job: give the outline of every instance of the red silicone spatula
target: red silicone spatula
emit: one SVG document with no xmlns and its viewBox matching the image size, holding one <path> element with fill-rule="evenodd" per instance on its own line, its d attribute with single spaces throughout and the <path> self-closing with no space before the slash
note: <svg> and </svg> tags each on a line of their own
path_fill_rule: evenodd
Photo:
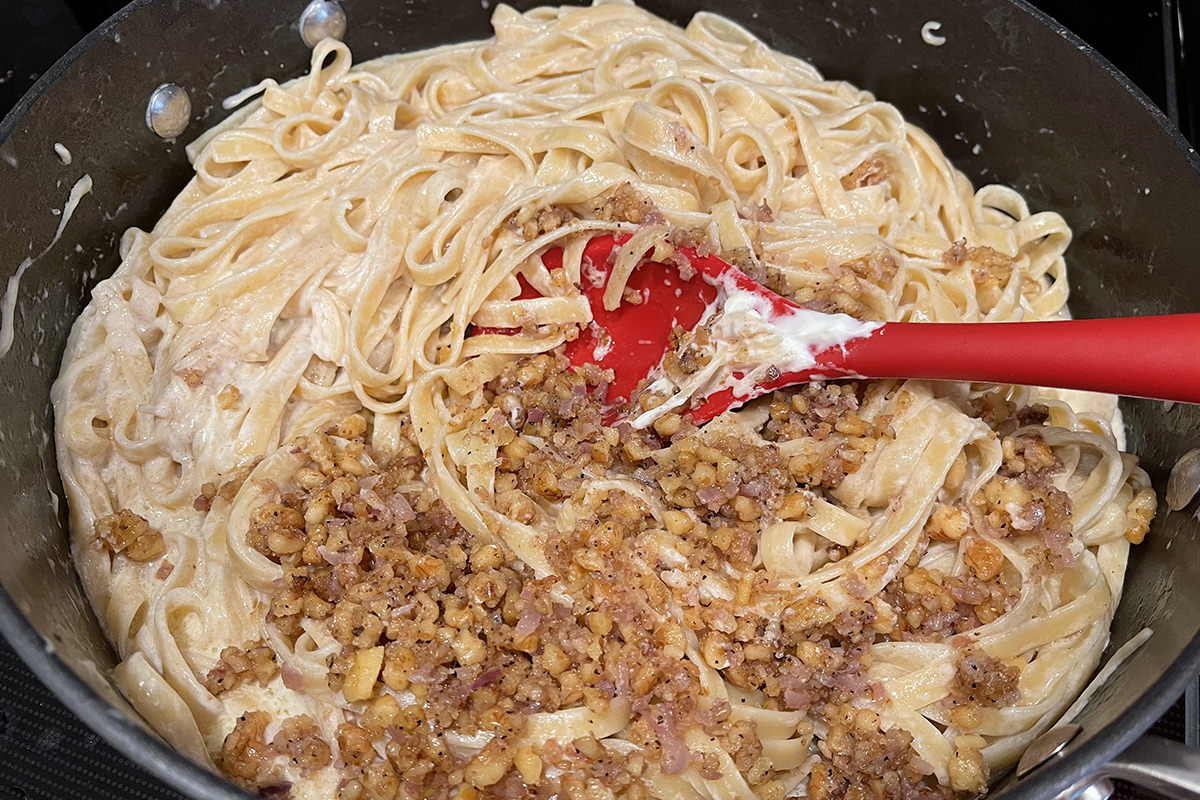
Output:
<svg viewBox="0 0 1200 800">
<path fill-rule="evenodd" d="M 1004 383 L 1087 390 L 1200 404 L 1200 360 L 1195 351 L 1200 338 L 1200 314 L 1171 315 L 1046 322 L 994 323 L 882 323 L 870 334 L 815 352 L 816 365 L 802 371 L 778 371 L 777 376 L 746 387 L 725 388 L 703 397 L 692 398 L 685 412 L 697 425 L 762 394 L 815 379 L 857 378 L 909 378 Z M 602 299 L 613 252 L 630 238 L 594 237 L 585 248 L 584 258 L 604 281 L 582 287 L 594 314 L 594 323 L 565 348 L 572 364 L 594 363 L 615 373 L 606 401 L 613 406 L 627 399 L 670 350 L 670 334 L 677 325 L 692 330 L 732 288 L 760 297 L 769 319 L 782 319 L 797 312 L 813 313 L 774 293 L 718 257 L 681 249 L 695 273 L 685 279 L 677 266 L 643 259 L 626 284 L 641 298 L 639 303 L 623 302 L 614 310 L 604 310 Z M 561 268 L 562 252 L 554 248 L 543 257 L 548 269 Z M 526 285 L 522 297 L 538 296 Z"/>
</svg>

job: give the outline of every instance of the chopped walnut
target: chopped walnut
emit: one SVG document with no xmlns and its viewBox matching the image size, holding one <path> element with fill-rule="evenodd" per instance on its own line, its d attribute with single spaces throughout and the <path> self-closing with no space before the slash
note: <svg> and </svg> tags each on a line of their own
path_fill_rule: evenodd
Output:
<svg viewBox="0 0 1200 800">
<path fill-rule="evenodd" d="M 515 223 L 521 230 L 522 235 L 528 240 L 532 240 L 540 236 L 550 232 L 576 219 L 576 215 L 568 207 L 557 205 L 553 205 L 537 209 L 523 209 L 515 216 Z"/>
<path fill-rule="evenodd" d="M 1071 506 L 1069 496 L 1054 485 L 1053 477 L 1062 467 L 1061 462 L 1041 437 L 1031 433 L 1002 439 L 1004 458 L 1000 471 L 969 501 L 973 511 L 990 536 L 1030 535 L 1039 536 L 1045 545 L 1045 557 L 1050 564 L 1060 567 L 1072 563 L 1074 556 L 1071 549 Z"/>
<path fill-rule="evenodd" d="M 888 178 L 888 171 L 887 164 L 880 157 L 873 157 L 865 160 L 856 166 L 852 171 L 841 178 L 841 183 L 844 189 L 849 190 L 856 188 L 875 185 L 885 182 Z"/>
<path fill-rule="evenodd" d="M 1124 535 L 1127 540 L 1133 544 L 1140 544 L 1144 539 L 1157 508 L 1157 499 L 1153 490 L 1149 488 L 1144 488 L 1137 492 L 1127 507 L 1126 512 L 1127 527 Z"/>
<path fill-rule="evenodd" d="M 970 528 L 970 521 L 968 513 L 962 507 L 943 504 L 937 504 L 926 523 L 925 532 L 932 539 L 945 542 L 957 542 Z"/>
<path fill-rule="evenodd" d="M 911 748 L 911 736 L 898 727 L 885 731 L 881 729 L 878 715 L 871 711 L 856 709 L 848 704 L 833 710 L 831 723 L 821 751 L 827 757 L 813 768 L 807 786 L 808 796 L 814 800 L 835 800 L 839 798 L 892 798 L 949 797 L 948 787 L 940 791 L 924 785 L 929 767 L 922 762 Z M 864 785 L 877 787 L 868 790 Z"/>
<path fill-rule="evenodd" d="M 973 652 L 965 655 L 959 661 L 947 705 L 968 705 L 1000 708 L 1012 705 L 1020 699 L 1019 681 L 1020 673 L 1018 669 L 980 652 Z"/>
<path fill-rule="evenodd" d="M 343 723 L 337 729 L 337 739 L 341 762 L 348 765 L 365 766 L 369 765 L 376 755 L 371 739 L 367 733 L 360 726 L 349 723 Z"/>
<path fill-rule="evenodd" d="M 208 673 L 205 679 L 205 686 L 213 695 L 220 695 L 239 686 L 248 680 L 255 680 L 260 686 L 268 683 L 279 671 L 274 652 L 267 646 L 261 643 L 252 643 L 241 647 L 230 646 L 223 649 L 220 654 L 220 660 Z"/>
<path fill-rule="evenodd" d="M 146 519 L 128 509 L 121 509 L 114 513 L 101 518 L 94 523 L 94 535 L 111 553 L 123 555 L 133 561 L 140 562 L 153 561 L 166 553 L 165 541 L 160 531 L 152 529 Z"/>
<path fill-rule="evenodd" d="M 830 313 L 844 313 L 860 319 L 879 319 L 879 312 L 871 307 L 872 287 L 885 287 L 892 282 L 900 266 L 890 251 L 880 249 L 871 252 L 864 256 L 831 267 L 818 277 L 805 280 L 794 286 L 771 286 L 775 290 L 791 296 L 794 301 L 814 310 Z"/>
<path fill-rule="evenodd" d="M 954 737 L 954 753 L 947 766 L 951 786 L 955 791 L 973 794 L 980 794 L 986 791 L 989 771 L 982 754 L 986 741 L 982 736 L 974 735 Z"/>
<path fill-rule="evenodd" d="M 964 555 L 964 560 L 980 580 L 989 581 L 999 575 L 1004 563 L 1004 557 L 1000 550 L 993 544 L 984 539 L 975 537 L 968 542 Z"/>
<path fill-rule="evenodd" d="M 250 542 L 253 547 L 265 555 L 274 559 L 301 551 L 305 546 L 307 540 L 304 515 L 297 509 L 286 506 L 280 503 L 270 503 L 253 509 L 250 520 L 251 524 Z"/>
<path fill-rule="evenodd" d="M 301 770 L 301 774 L 306 776 L 332 762 L 332 754 L 330 746 L 322 737 L 316 722 L 308 714 L 285 719 L 272 742 L 272 747 L 274 751 L 286 757 L 290 762 Z"/>
<path fill-rule="evenodd" d="M 240 717 L 232 730 L 225 738 L 218 757 L 218 764 L 225 773 L 245 785 L 253 785 L 269 766 L 273 753 L 264 739 L 265 732 L 271 720 L 270 715 L 262 711 L 250 711 Z"/>
<path fill-rule="evenodd" d="M 666 414 L 647 430 L 605 423 L 601 388 L 612 377 L 590 366 L 571 370 L 564 357 L 544 353 L 512 362 L 470 399 L 451 393 L 447 405 L 454 424 L 495 451 L 490 493 L 498 513 L 535 525 L 549 503 L 572 502 L 571 524 L 549 525 L 543 545 L 551 576 L 540 578 L 490 534 L 465 530 L 422 476 L 427 468 L 409 421 L 402 417 L 394 459 L 381 465 L 364 437 L 372 421 L 363 413 L 293 441 L 297 473 L 273 488 L 274 497 L 251 511 L 247 542 L 279 564 L 283 575 L 271 589 L 269 622 L 285 641 L 295 641 L 319 623 L 338 644 L 328 662 L 327 686 L 353 705 L 328 743 L 308 722 L 282 723 L 270 753 L 308 769 L 335 768 L 345 797 L 392 798 L 415 786 L 432 797 L 583 796 L 593 780 L 617 797 L 641 798 L 648 773 L 721 777 L 722 761 L 688 747 L 682 733 L 696 730 L 720 743 L 756 796 L 782 800 L 788 788 L 751 723 L 733 721 L 729 702 L 708 703 L 690 648 L 735 687 L 759 694 L 768 708 L 807 715 L 797 735 L 818 754 L 806 789 L 812 797 L 951 797 L 956 787 L 986 785 L 986 771 L 971 738 L 957 737 L 952 784 L 937 785 L 907 736 L 857 707 L 865 698 L 886 699 L 886 689 L 867 671 L 878 641 L 946 641 L 998 618 L 1016 603 L 1021 587 L 1008 586 L 994 535 L 1070 537 L 1068 502 L 1054 494 L 1053 477 L 1061 467 L 1049 446 L 1033 433 L 1015 434 L 1019 411 L 1004 406 L 1003 462 L 994 482 L 960 501 L 970 466 L 955 462 L 918 543 L 880 592 L 878 581 L 897 567 L 884 555 L 848 572 L 839 604 L 795 590 L 760 568 L 758 546 L 763 526 L 823 513 L 816 497 L 836 505 L 836 489 L 894 436 L 893 418 L 912 398 L 885 383 L 815 383 L 767 398 L 754 437 L 718 425 L 696 428 L 683 413 Z M 1017 669 L 970 652 L 962 657 L 943 709 L 953 735 L 981 729 L 983 711 L 1019 700 Z M 617 701 L 629 702 L 634 712 L 623 736 L 639 748 L 623 756 L 591 736 L 530 746 L 521 737 L 530 715 L 583 707 L 602 715 Z M 929 547 L 958 543 L 965 556 L 957 575 L 919 566 Z M 846 558 L 853 548 L 829 541 L 813 547 L 814 566 Z M 486 733 L 480 749 L 463 755 L 447 732 L 469 737 Z M 605 471 L 633 478 L 635 490 L 589 480 Z M 641 567 L 664 539 L 671 541 L 672 561 Z"/>
<path fill-rule="evenodd" d="M 986 246 L 968 247 L 965 240 L 959 240 L 943 253 L 942 260 L 945 265 L 954 268 L 964 268 L 975 285 L 980 306 L 985 312 L 991 309 L 1001 297 L 1002 292 L 1018 271 L 1014 259 Z M 1029 288 L 1034 288 L 1036 282 L 1031 279 L 1025 279 L 1021 283 L 1029 282 Z"/>
<path fill-rule="evenodd" d="M 243 465 L 234 470 L 216 490 L 215 494 L 207 495 L 206 488 L 202 486 L 202 496 L 210 498 L 219 497 L 224 500 L 232 500 L 237 494 L 246 480 L 261 460 L 260 458 Z"/>
<path fill-rule="evenodd" d="M 638 224 L 664 221 L 661 213 L 649 198 L 642 196 L 628 183 L 623 183 L 609 194 L 593 202 L 592 211 L 599 219 L 634 223 Z"/>
</svg>

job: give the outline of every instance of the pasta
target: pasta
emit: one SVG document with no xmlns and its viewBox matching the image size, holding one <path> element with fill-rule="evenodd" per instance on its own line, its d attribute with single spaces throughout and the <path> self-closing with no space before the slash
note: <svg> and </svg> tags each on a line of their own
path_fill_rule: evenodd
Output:
<svg viewBox="0 0 1200 800">
<path fill-rule="evenodd" d="M 583 250 L 596 234 L 632 236 L 608 270 L 605 307 L 636 301 L 625 288 L 647 252 L 660 261 L 682 246 L 706 248 L 808 307 L 870 321 L 1001 321 L 1065 317 L 1067 225 L 1001 186 L 972 187 L 925 134 L 871 95 L 766 46 L 729 20 L 702 11 L 682 30 L 621 1 L 585 8 L 495 9 L 493 39 L 353 64 L 346 45 L 328 39 L 314 49 L 310 74 L 286 85 L 264 80 L 259 98 L 191 146 L 195 176 L 151 232 L 128 231 L 117 273 L 100 284 L 74 328 L 54 394 L 59 454 L 80 577 L 121 658 L 115 678 L 147 721 L 174 747 L 268 797 L 909 797 L 980 794 L 1082 691 L 1106 644 L 1130 545 L 1144 537 L 1156 503 L 1146 475 L 1121 448 L 1114 399 L 993 385 L 844 381 L 776 392 L 700 426 L 647 391 L 631 399 L 644 424 L 605 423 L 606 372 L 566 366 L 561 351 L 593 318 L 581 288 L 598 270 Z M 664 366 L 685 384 L 706 354 L 682 342 Z"/>
</svg>

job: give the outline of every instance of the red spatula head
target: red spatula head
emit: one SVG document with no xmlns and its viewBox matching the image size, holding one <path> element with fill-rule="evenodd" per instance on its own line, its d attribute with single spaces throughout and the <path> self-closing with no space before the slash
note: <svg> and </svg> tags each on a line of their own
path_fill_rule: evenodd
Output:
<svg viewBox="0 0 1200 800">
<path fill-rule="evenodd" d="M 565 346 L 565 354 L 573 365 L 596 364 L 615 373 L 609 387 L 608 402 L 615 406 L 630 398 L 640 382 L 661 363 L 670 346 L 670 333 L 677 325 L 689 330 L 700 323 L 719 291 L 699 274 L 686 279 L 675 266 L 643 259 L 627 280 L 622 302 L 612 311 L 604 309 L 603 296 L 611 276 L 611 268 L 616 252 L 629 238 L 606 235 L 591 239 L 584 251 L 583 290 L 593 313 L 593 322 L 584 329 L 579 337 Z M 562 268 L 562 251 L 556 248 L 546 253 L 542 262 L 550 269 Z"/>
<path fill-rule="evenodd" d="M 718 294 L 718 288 L 697 272 L 685 279 L 676 266 L 643 259 L 627 280 L 622 301 L 613 311 L 604 309 L 603 296 L 609 282 L 616 252 L 631 237 L 603 235 L 591 239 L 585 247 L 581 272 L 585 276 L 581 288 L 591 308 L 594 320 L 580 332 L 580 337 L 564 345 L 564 353 L 573 365 L 594 364 L 613 371 L 614 377 L 608 387 L 607 404 L 615 408 L 629 399 L 643 379 L 661 363 L 670 346 L 670 334 L 678 326 L 688 330 L 699 324 Z M 563 264 L 562 248 L 552 248 L 542 256 L 543 264 L 550 270 L 561 269 Z M 517 276 L 522 289 L 516 299 L 529 299 L 541 296 L 523 277 Z M 504 329 L 477 327 L 476 333 L 514 333 Z"/>
<path fill-rule="evenodd" d="M 581 272 L 584 277 L 582 289 L 594 317 L 577 339 L 566 344 L 563 351 L 573 365 L 595 364 L 614 373 L 605 400 L 612 411 L 631 398 L 641 382 L 657 371 L 672 346 L 671 333 L 677 328 L 692 330 L 713 312 L 723 293 L 738 290 L 762 299 L 768 315 L 788 315 L 800 309 L 795 304 L 771 292 L 717 256 L 699 254 L 691 247 L 677 251 L 684 266 L 653 261 L 646 254 L 626 281 L 622 300 L 615 309 L 606 310 L 603 301 L 617 252 L 631 237 L 605 235 L 592 238 L 585 247 Z M 746 390 L 722 389 L 698 400 L 697 407 L 681 409 L 698 425 L 743 402 L 807 376 L 776 372 L 770 378 Z M 550 271 L 562 268 L 563 250 L 554 247 L 543 255 L 543 263 Z M 523 278 L 519 278 L 522 290 L 517 299 L 535 298 L 540 295 Z M 742 378 L 741 372 L 733 372 L 732 378 Z M 502 332 L 483 328 L 478 331 Z"/>
</svg>

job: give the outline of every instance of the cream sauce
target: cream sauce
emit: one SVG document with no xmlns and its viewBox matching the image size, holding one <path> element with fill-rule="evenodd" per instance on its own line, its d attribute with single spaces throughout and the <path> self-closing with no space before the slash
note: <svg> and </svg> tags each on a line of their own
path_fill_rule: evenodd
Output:
<svg viewBox="0 0 1200 800">
<path fill-rule="evenodd" d="M 37 256 L 23 260 L 14 274 L 8 280 L 5 292 L 0 301 L 0 360 L 7 355 L 14 341 L 14 325 L 16 306 L 21 278 L 32 264 L 46 254 L 59 240 L 81 199 L 92 190 L 92 178 L 85 174 L 73 186 L 66 204 L 62 212 L 62 217 L 52 240 Z"/>
<path fill-rule="evenodd" d="M 706 367 L 681 384 L 676 384 L 659 369 L 650 376 L 655 378 L 648 391 L 671 395 L 666 402 L 643 413 L 630 422 L 634 428 L 645 428 L 663 415 L 682 406 L 694 396 L 706 396 L 730 387 L 738 397 L 747 397 L 757 385 L 766 381 L 772 368 L 780 373 L 803 372 L 817 366 L 816 355 L 826 350 L 873 334 L 883 323 L 861 321 L 844 314 L 828 314 L 801 308 L 782 313 L 776 312 L 768 298 L 736 286 L 730 278 L 720 282 L 718 297 L 706 312 L 700 324 L 709 327 L 713 358 Z"/>
</svg>

